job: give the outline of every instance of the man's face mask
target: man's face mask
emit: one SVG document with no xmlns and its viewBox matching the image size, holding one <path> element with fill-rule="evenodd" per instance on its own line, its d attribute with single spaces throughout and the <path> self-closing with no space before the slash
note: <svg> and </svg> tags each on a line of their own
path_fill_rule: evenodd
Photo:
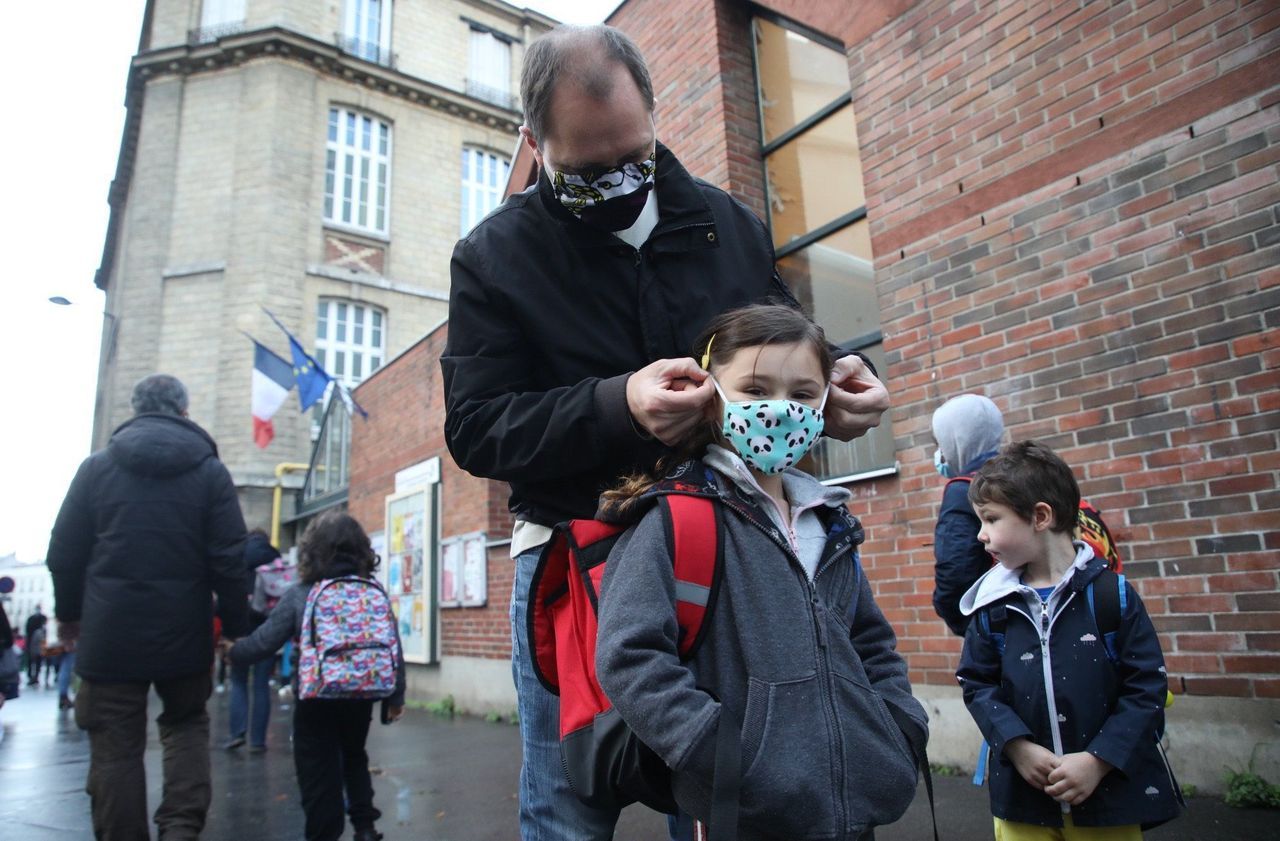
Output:
<svg viewBox="0 0 1280 841">
<path fill-rule="evenodd" d="M 604 231 L 620 231 L 629 228 L 636 222 L 646 203 L 649 191 L 653 188 L 656 168 L 656 152 L 638 163 L 628 163 L 604 171 L 579 175 L 549 169 L 548 174 L 555 195 L 562 205 L 586 224 Z"/>
<path fill-rule="evenodd" d="M 724 404 L 722 432 L 747 465 L 765 474 L 776 474 L 796 464 L 816 443 L 824 427 L 823 411 L 829 390 L 825 391 L 820 406 L 814 408 L 793 400 L 783 399 L 730 402 L 713 377 L 712 381 Z"/>
</svg>

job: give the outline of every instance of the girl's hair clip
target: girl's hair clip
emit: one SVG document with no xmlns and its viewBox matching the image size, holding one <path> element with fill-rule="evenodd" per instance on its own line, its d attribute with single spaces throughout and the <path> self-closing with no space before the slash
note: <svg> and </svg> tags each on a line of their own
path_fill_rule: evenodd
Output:
<svg viewBox="0 0 1280 841">
<path fill-rule="evenodd" d="M 709 366 L 711 346 L 715 338 L 715 334 L 713 334 L 708 341 L 706 348 L 701 358 L 701 367 L 705 370 L 709 370 Z"/>
</svg>

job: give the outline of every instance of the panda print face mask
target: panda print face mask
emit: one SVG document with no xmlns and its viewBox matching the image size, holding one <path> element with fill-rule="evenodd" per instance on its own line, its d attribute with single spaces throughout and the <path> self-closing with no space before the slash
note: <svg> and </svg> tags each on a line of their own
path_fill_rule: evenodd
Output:
<svg viewBox="0 0 1280 841">
<path fill-rule="evenodd" d="M 764 474 L 777 474 L 794 465 L 811 449 L 821 435 L 824 425 L 823 410 L 830 388 L 824 391 L 821 403 L 816 409 L 794 400 L 783 399 L 730 402 L 717 381 L 711 379 L 724 404 L 722 433 L 748 466 Z"/>
</svg>

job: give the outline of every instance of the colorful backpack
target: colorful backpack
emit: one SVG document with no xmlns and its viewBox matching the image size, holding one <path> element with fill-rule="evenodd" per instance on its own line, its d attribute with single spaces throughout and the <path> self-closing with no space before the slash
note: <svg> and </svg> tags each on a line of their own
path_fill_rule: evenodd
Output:
<svg viewBox="0 0 1280 841">
<path fill-rule="evenodd" d="M 678 810 L 671 792 L 669 768 L 625 724 L 600 687 L 596 673 L 596 645 L 599 590 L 611 549 L 627 526 L 595 520 L 573 520 L 556 527 L 537 564 L 529 590 L 528 633 L 533 655 L 533 668 L 540 682 L 560 699 L 560 739 L 564 770 L 574 791 L 583 802 L 601 809 L 617 809 L 637 801 L 670 815 Z M 719 535 L 721 513 L 709 498 L 674 493 L 657 499 L 673 549 L 680 659 L 689 660 L 702 641 L 722 570 L 723 558 Z"/>
<path fill-rule="evenodd" d="M 251 609 L 262 614 L 269 613 L 276 605 L 285 592 L 294 584 L 296 566 L 288 565 L 283 558 L 278 557 L 272 561 L 255 568 L 255 584 L 250 605 Z"/>
<path fill-rule="evenodd" d="M 1099 510 L 1081 496 L 1078 513 L 1075 538 L 1084 542 L 1090 546 L 1096 556 L 1105 561 L 1109 570 L 1118 573 L 1122 571 L 1123 563 L 1116 543 L 1103 520 Z M 950 479 L 948 485 L 957 482 L 971 483 L 972 479 L 971 474 Z"/>
<path fill-rule="evenodd" d="M 390 600 L 379 582 L 354 575 L 320 581 L 312 586 L 305 604 L 299 640 L 298 697 L 303 700 L 320 699 L 380 699 L 390 696 L 395 690 L 398 670 L 402 656 Z"/>
</svg>

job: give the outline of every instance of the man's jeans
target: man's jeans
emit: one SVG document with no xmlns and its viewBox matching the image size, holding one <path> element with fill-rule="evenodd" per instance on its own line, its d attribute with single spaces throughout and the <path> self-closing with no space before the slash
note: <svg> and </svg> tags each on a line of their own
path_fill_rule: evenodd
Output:
<svg viewBox="0 0 1280 841">
<path fill-rule="evenodd" d="M 231 738 L 244 738 L 247 728 L 250 746 L 265 746 L 271 707 L 269 680 L 273 667 L 273 658 L 268 658 L 250 666 L 233 664 L 231 670 L 231 687 L 229 717 L 229 731 Z M 252 717 L 250 720 L 250 702 L 249 683 L 252 678 Z"/>
<path fill-rule="evenodd" d="M 86 789 L 91 798 L 92 823 L 97 841 L 146 841 L 149 837 L 143 757 L 147 739 L 146 715 L 150 683 L 117 683 L 83 680 L 75 704 L 77 724 L 90 735 L 90 764 Z M 154 683 L 164 709 L 157 719 L 163 751 L 163 797 L 155 815 L 161 841 L 185 841 L 199 838 L 211 799 L 209 746 L 209 720 L 205 706 L 211 690 L 208 672 Z"/>
<path fill-rule="evenodd" d="M 559 746 L 559 700 L 541 685 L 533 670 L 527 634 L 527 595 L 533 572 L 541 551 L 540 547 L 520 554 L 515 560 L 515 571 L 510 613 L 512 625 L 512 671 L 518 695 L 518 711 L 523 753 L 519 790 L 521 838 L 525 841 L 609 841 L 619 814 L 615 811 L 601 811 L 581 803 L 574 794 L 564 773 Z"/>
</svg>

